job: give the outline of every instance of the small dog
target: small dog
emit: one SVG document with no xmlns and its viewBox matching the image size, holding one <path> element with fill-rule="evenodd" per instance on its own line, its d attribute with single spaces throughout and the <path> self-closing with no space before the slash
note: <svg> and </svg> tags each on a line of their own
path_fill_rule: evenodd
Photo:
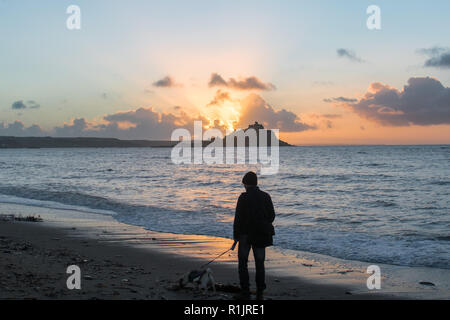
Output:
<svg viewBox="0 0 450 320">
<path fill-rule="evenodd" d="M 179 281 L 180 288 L 184 287 L 189 283 L 193 283 L 198 291 L 198 289 L 203 289 L 206 294 L 208 288 L 212 288 L 213 292 L 216 292 L 215 284 L 215 280 L 211 269 L 207 268 L 206 270 L 194 270 L 190 272 L 185 274 Z"/>
</svg>

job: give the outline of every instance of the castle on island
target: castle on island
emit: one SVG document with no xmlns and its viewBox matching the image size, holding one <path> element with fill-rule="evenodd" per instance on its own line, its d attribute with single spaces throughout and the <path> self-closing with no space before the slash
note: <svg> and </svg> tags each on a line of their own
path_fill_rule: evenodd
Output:
<svg viewBox="0 0 450 320">
<path fill-rule="evenodd" d="M 265 129 L 263 125 L 257 121 L 255 121 L 254 124 L 250 124 L 247 129 L 238 130 L 229 135 L 233 137 L 233 142 L 232 146 L 237 146 L 237 134 L 239 134 L 239 131 L 243 131 L 246 132 L 251 129 L 253 129 L 258 133 L 260 129 L 261 131 Z M 267 136 L 267 142 L 266 146 L 271 146 L 273 139 L 279 140 L 278 141 L 278 145 L 281 146 L 291 146 L 290 144 L 277 138 L 274 133 L 270 130 L 267 130 L 268 135 Z M 247 147 L 251 145 L 251 143 L 249 137 L 245 137 L 245 146 Z M 219 139 L 217 140 L 222 140 L 222 142 L 224 146 L 229 146 L 226 144 L 227 138 L 227 137 L 222 138 L 224 139 Z M 257 135 L 256 146 L 259 146 L 259 135 Z M 210 140 L 215 141 L 215 138 Z"/>
<path fill-rule="evenodd" d="M 254 124 L 250 124 L 247 129 L 243 130 L 246 131 L 250 129 L 253 129 L 257 131 L 258 132 L 259 130 L 263 130 L 264 128 L 264 126 L 256 121 L 255 122 Z"/>
</svg>

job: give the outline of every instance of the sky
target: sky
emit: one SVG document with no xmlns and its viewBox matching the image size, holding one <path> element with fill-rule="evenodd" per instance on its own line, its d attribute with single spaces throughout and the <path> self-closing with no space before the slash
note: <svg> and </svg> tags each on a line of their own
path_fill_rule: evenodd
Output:
<svg viewBox="0 0 450 320">
<path fill-rule="evenodd" d="M 110 1 L 63 1 L 0 0 L 0 135 L 29 136 L 92 136 L 128 139 L 170 139 L 171 132 L 178 127 L 190 128 L 194 120 L 202 120 L 205 128 L 234 129 L 245 128 L 256 120 L 270 129 L 279 129 L 281 139 L 297 145 L 349 144 L 450 144 L 450 38 L 449 1 L 394 1 L 334 0 L 312 1 L 289 0 L 260 1 L 173 1 Z M 366 10 L 372 4 L 380 9 L 380 30 L 369 30 L 367 20 L 373 15 Z M 66 10 L 71 4 L 80 8 L 80 29 L 68 30 L 67 23 L 73 16 Z"/>
</svg>

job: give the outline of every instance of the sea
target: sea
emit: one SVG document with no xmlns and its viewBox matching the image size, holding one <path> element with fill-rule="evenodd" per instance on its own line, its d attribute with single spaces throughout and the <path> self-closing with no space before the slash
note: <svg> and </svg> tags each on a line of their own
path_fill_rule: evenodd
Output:
<svg viewBox="0 0 450 320">
<path fill-rule="evenodd" d="M 259 175 L 259 187 L 271 195 L 276 210 L 274 246 L 278 248 L 314 253 L 342 259 L 403 266 L 450 269 L 450 145 L 429 146 L 325 146 L 281 147 L 279 173 L 272 175 Z M 240 181 L 248 170 L 259 172 L 259 165 L 243 164 L 174 164 L 171 159 L 171 148 L 69 148 L 65 149 L 0 149 L 0 203 L 19 204 L 58 209 L 68 209 L 110 216 L 122 223 L 139 226 L 155 231 L 231 238 L 236 203 L 240 193 L 245 191 Z"/>
</svg>

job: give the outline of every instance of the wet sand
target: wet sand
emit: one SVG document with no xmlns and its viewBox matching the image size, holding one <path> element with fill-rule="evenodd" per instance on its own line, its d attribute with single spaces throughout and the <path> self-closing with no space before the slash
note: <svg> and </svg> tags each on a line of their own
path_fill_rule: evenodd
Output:
<svg viewBox="0 0 450 320">
<path fill-rule="evenodd" d="M 234 293 L 222 291 L 203 293 L 192 288 L 178 289 L 177 280 L 185 273 L 207 262 L 206 257 L 211 257 L 227 249 L 231 243 L 209 237 L 176 235 L 144 231 L 137 238 L 132 229 L 121 229 L 122 233 L 95 229 L 98 233 L 93 237 L 92 226 L 65 227 L 58 223 L 2 221 L 0 227 L 0 299 L 163 299 L 200 300 L 233 299 Z M 295 277 L 268 275 L 266 298 L 275 300 L 308 299 L 387 299 L 394 297 L 389 295 L 352 293 L 351 288 L 341 285 L 314 284 Z M 211 265 L 216 281 L 229 286 L 237 286 L 238 279 L 235 252 L 226 255 Z M 66 273 L 67 266 L 76 264 L 81 268 L 81 290 L 67 290 L 66 281 L 70 275 Z M 254 280 L 253 261 L 249 261 L 250 277 Z M 197 256 L 188 254 L 190 250 L 204 253 Z M 274 258 L 269 255 L 267 265 Z M 117 224 L 121 228 L 127 225 Z"/>
</svg>

